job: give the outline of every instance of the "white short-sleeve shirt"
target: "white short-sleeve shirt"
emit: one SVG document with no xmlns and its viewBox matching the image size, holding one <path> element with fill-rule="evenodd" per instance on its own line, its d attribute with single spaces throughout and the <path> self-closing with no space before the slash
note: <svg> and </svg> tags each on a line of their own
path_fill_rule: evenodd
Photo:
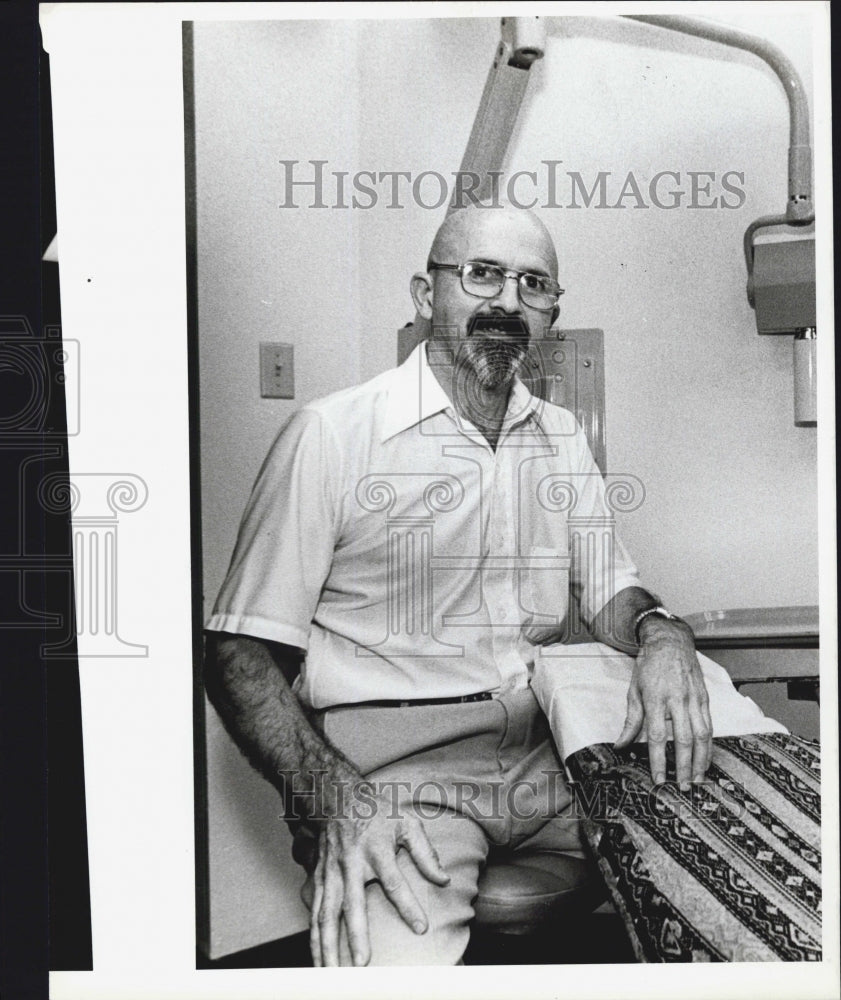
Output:
<svg viewBox="0 0 841 1000">
<path fill-rule="evenodd" d="M 521 382 L 515 381 L 496 451 L 473 425 L 457 415 L 428 364 L 423 343 L 401 366 L 360 385 L 302 407 L 280 432 L 261 469 L 242 520 L 230 567 L 206 629 L 246 635 L 300 647 L 307 655 L 296 689 L 303 702 L 314 708 L 370 700 L 456 697 L 486 691 L 498 694 L 528 685 L 536 644 L 559 640 L 572 598 L 588 623 L 619 590 L 640 584 L 637 571 L 617 536 L 605 486 L 582 431 L 569 411 L 534 397 Z"/>
</svg>

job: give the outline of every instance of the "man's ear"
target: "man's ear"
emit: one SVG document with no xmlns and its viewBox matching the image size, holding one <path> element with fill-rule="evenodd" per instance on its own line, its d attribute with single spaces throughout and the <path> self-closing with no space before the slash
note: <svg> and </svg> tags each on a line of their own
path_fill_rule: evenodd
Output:
<svg viewBox="0 0 841 1000">
<path fill-rule="evenodd" d="M 429 274 L 425 272 L 417 272 L 412 277 L 410 283 L 410 292 L 418 314 L 423 318 L 428 320 L 432 318 L 433 293 L 432 280 Z"/>
</svg>

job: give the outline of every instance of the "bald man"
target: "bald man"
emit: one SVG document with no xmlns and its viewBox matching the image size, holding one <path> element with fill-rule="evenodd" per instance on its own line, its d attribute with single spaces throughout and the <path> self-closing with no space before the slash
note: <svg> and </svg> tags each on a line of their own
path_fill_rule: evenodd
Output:
<svg viewBox="0 0 841 1000">
<path fill-rule="evenodd" d="M 466 949 L 479 875 L 491 847 L 552 848 L 582 858 L 579 829 L 556 750 L 529 683 L 537 646 L 562 639 L 570 593 L 596 639 L 636 655 L 620 747 L 646 733 L 654 781 L 664 781 L 667 720 L 674 727 L 678 781 L 702 780 L 712 751 L 708 702 L 690 631 L 641 588 L 636 568 L 617 539 L 609 572 L 578 563 L 566 514 L 542 498 L 550 481 L 570 485 L 579 524 L 607 513 L 603 484 L 582 432 L 569 412 L 533 397 L 516 376 L 531 339 L 543 336 L 558 316 L 558 262 L 550 234 L 531 212 L 478 206 L 452 213 L 436 235 L 425 270 L 411 277 L 411 298 L 432 333 L 399 368 L 300 409 L 281 432 L 260 472 L 242 522 L 228 574 L 208 625 L 207 689 L 227 728 L 254 766 L 280 791 L 308 877 L 304 896 L 311 909 L 311 950 L 315 965 L 456 964 Z"/>
</svg>

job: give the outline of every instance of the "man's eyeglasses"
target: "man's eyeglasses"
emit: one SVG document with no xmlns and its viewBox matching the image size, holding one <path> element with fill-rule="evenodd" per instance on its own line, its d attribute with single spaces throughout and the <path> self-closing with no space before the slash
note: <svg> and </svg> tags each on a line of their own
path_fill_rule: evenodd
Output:
<svg viewBox="0 0 841 1000">
<path fill-rule="evenodd" d="M 500 294 L 504 286 L 505 281 L 509 276 L 517 279 L 519 299 L 523 304 L 541 311 L 549 311 L 555 307 L 564 291 L 554 280 L 545 275 L 507 269 L 497 265 L 478 261 L 469 261 L 461 265 L 437 263 L 431 260 L 428 264 L 428 270 L 450 270 L 459 273 L 464 291 L 472 295 L 483 298 L 493 298 Z"/>
</svg>

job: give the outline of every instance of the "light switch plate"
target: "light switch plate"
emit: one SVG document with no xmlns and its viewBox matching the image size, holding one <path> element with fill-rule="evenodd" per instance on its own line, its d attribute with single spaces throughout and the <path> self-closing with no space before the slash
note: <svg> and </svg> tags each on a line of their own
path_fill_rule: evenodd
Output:
<svg viewBox="0 0 841 1000">
<path fill-rule="evenodd" d="M 293 344 L 260 342 L 260 390 L 262 398 L 277 398 L 290 399 L 294 398 L 294 348 Z"/>
</svg>

